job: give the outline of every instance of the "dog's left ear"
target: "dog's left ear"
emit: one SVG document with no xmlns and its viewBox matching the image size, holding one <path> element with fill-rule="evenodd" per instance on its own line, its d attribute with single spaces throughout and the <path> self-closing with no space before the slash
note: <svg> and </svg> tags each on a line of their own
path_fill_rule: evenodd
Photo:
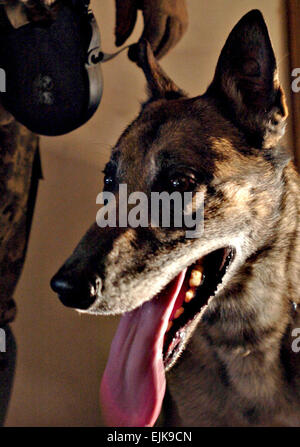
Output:
<svg viewBox="0 0 300 447">
<path fill-rule="evenodd" d="M 229 36 L 221 53 L 217 66 L 214 79 L 206 93 L 207 96 L 213 96 L 218 102 L 224 113 L 229 113 L 234 122 L 245 131 L 246 135 L 251 137 L 252 143 L 258 147 L 270 148 L 276 144 L 284 132 L 284 123 L 288 114 L 283 91 L 279 83 L 275 58 L 265 21 L 260 11 L 254 9 L 244 16 L 233 29 Z"/>
<path fill-rule="evenodd" d="M 129 57 L 137 63 L 137 64 L 143 71 L 147 80 L 147 84 L 150 97 L 151 100 L 163 99 L 176 99 L 186 96 L 185 92 L 178 87 L 167 75 L 160 66 L 155 57 L 149 43 L 144 38 L 138 43 L 131 47 L 129 51 Z"/>
</svg>

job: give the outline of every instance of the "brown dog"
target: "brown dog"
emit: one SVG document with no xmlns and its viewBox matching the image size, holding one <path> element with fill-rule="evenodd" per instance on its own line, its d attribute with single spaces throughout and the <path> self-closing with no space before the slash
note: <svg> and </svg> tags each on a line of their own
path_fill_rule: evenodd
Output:
<svg viewBox="0 0 300 447">
<path fill-rule="evenodd" d="M 84 312 L 101 315 L 125 313 L 115 336 L 101 388 L 103 411 L 109 425 L 153 425 L 161 411 L 161 422 L 167 425 L 187 425 L 191 426 L 300 425 L 300 358 L 295 340 L 295 330 L 300 324 L 297 308 L 300 297 L 299 177 L 287 153 L 280 144 L 287 116 L 284 95 L 278 81 L 275 59 L 265 23 L 260 12 L 256 10 L 245 15 L 231 33 L 222 51 L 212 83 L 203 96 L 189 98 L 162 72 L 148 46 L 142 41 L 137 58 L 147 78 L 150 95 L 139 116 L 120 137 L 105 168 L 105 189 L 118 197 L 118 185 L 127 184 L 128 192 L 141 191 L 148 195 L 154 191 L 202 192 L 204 196 L 204 231 L 199 238 L 185 238 L 185 228 L 165 228 L 161 226 L 101 228 L 95 223 L 84 236 L 72 255 L 52 280 L 52 286 L 64 304 L 80 309 Z M 167 389 L 164 381 L 167 370 Z"/>
</svg>

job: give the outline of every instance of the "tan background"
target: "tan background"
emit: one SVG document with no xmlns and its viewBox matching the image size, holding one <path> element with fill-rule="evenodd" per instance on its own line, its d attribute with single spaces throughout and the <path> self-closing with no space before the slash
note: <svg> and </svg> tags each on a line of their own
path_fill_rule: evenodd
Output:
<svg viewBox="0 0 300 447">
<path fill-rule="evenodd" d="M 143 76 L 124 54 L 103 66 L 105 85 L 104 95 L 101 105 L 96 114 L 83 128 L 63 137 L 41 139 L 41 147 L 44 175 L 45 179 L 40 186 L 27 259 L 24 271 L 16 293 L 19 310 L 17 321 L 13 326 L 18 342 L 18 360 L 15 384 L 6 426 L 96 426 L 101 424 L 98 396 L 99 385 L 117 320 L 106 318 L 81 316 L 63 306 L 49 287 L 50 278 L 71 252 L 81 236 L 95 218 L 97 210 L 96 196 L 102 186 L 102 169 L 109 156 L 110 148 L 124 128 L 138 113 L 140 101 L 145 98 Z M 190 25 L 187 34 L 175 50 L 163 60 L 162 65 L 178 84 L 193 96 L 203 92 L 212 78 L 217 58 L 229 32 L 242 15 L 253 8 L 261 9 L 266 19 L 277 58 L 280 72 L 287 93 L 289 93 L 288 53 L 286 39 L 284 0 L 189 0 Z M 104 51 L 113 51 L 114 1 L 94 0 L 92 4 L 101 28 Z M 141 29 L 141 19 L 138 28 L 130 42 L 137 38 Z"/>
</svg>

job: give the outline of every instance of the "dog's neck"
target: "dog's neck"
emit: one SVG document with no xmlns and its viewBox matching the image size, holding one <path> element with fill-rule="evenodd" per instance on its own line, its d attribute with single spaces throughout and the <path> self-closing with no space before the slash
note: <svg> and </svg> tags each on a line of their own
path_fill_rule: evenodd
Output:
<svg viewBox="0 0 300 447">
<path fill-rule="evenodd" d="M 295 317 L 295 308 L 300 302 L 300 288 L 298 279 L 300 272 L 300 255 L 299 195 L 300 187 L 298 176 L 290 163 L 283 172 L 280 184 L 282 192 L 278 207 L 274 212 L 281 218 L 276 220 L 270 236 L 263 247 L 259 248 L 256 253 L 250 256 L 232 280 L 230 285 L 223 295 L 215 304 L 211 312 L 204 320 L 204 327 L 205 337 L 210 337 L 214 346 L 222 347 L 231 354 L 235 352 L 245 355 L 255 350 L 265 353 L 272 348 L 273 355 L 267 354 L 268 363 L 276 358 L 276 352 L 280 347 L 282 336 Z"/>
<path fill-rule="evenodd" d="M 283 362 L 283 351 L 287 354 L 284 358 L 289 363 L 288 357 L 293 354 L 291 348 L 291 331 L 297 324 L 297 305 L 300 301 L 300 290 L 298 282 L 300 271 L 300 259 L 296 258 L 300 250 L 299 223 L 299 196 L 300 188 L 298 176 L 290 163 L 285 169 L 282 176 L 282 197 L 280 205 L 282 218 L 275 228 L 271 247 L 266 246 L 249 259 L 236 277 L 235 282 L 214 305 L 211 312 L 198 327 L 182 360 L 171 370 L 169 383 L 171 396 L 174 402 L 173 407 L 178 409 L 179 417 L 184 419 L 182 410 L 187 393 L 195 400 L 195 405 L 206 408 L 209 395 L 215 402 L 227 393 L 237 394 L 245 406 L 245 415 L 252 406 L 272 409 L 282 408 L 282 388 L 289 387 L 286 381 L 286 375 L 294 372 L 284 370 L 288 367 Z M 187 419 L 183 423 L 204 425 L 211 424 L 213 418 L 217 425 L 226 423 L 226 416 L 218 421 L 218 415 L 206 413 L 199 417 L 199 410 L 195 416 L 186 414 Z M 237 425 L 249 422 L 253 424 L 261 422 L 257 415 L 251 415 L 251 410 L 245 421 L 237 417 L 236 421 L 230 421 Z M 235 409 L 228 409 L 233 419 Z"/>
</svg>

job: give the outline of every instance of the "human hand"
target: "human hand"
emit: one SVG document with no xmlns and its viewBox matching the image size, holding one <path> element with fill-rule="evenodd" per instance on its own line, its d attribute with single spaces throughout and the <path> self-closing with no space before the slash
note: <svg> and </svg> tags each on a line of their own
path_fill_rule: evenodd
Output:
<svg viewBox="0 0 300 447">
<path fill-rule="evenodd" d="M 121 46 L 131 34 L 135 26 L 138 9 L 142 10 L 144 21 L 144 30 L 141 38 L 146 39 L 150 44 L 157 59 L 162 57 L 179 42 L 186 30 L 188 25 L 188 16 L 186 2 L 185 0 L 116 0 L 116 27 L 115 31 L 116 41 L 116 46 Z"/>
</svg>

